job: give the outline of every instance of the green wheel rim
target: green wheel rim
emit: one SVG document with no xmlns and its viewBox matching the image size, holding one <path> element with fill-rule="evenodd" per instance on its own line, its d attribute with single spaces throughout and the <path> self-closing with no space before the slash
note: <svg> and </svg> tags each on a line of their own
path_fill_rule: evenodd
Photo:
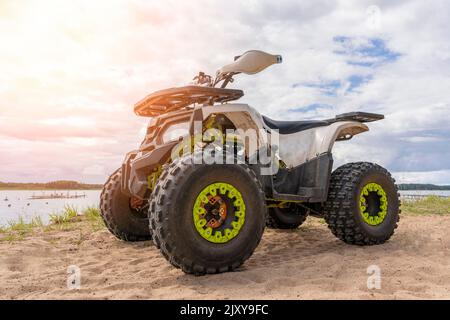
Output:
<svg viewBox="0 0 450 320">
<path fill-rule="evenodd" d="M 367 183 L 362 189 L 360 195 L 359 207 L 361 216 L 363 217 L 364 222 L 372 226 L 376 226 L 380 224 L 384 221 L 387 214 L 387 210 L 388 204 L 386 193 L 380 185 L 376 183 Z"/>
<path fill-rule="evenodd" d="M 198 195 L 194 203 L 193 210 L 193 220 L 195 228 L 201 237 L 213 243 L 227 243 L 238 235 L 245 221 L 245 214 L 246 210 L 244 201 L 242 195 L 235 187 L 230 184 L 221 182 L 217 182 L 206 186 Z M 220 199 L 223 203 L 227 202 L 225 216 L 226 214 L 226 219 L 220 227 L 214 228 L 209 225 L 211 220 L 207 220 L 211 210 L 207 208 L 214 200 L 210 199 Z"/>
</svg>

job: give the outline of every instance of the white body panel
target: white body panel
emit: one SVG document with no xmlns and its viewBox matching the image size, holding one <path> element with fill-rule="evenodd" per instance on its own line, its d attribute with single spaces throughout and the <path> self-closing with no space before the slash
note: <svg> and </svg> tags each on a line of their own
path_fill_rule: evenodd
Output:
<svg viewBox="0 0 450 320">
<path fill-rule="evenodd" d="M 206 119 L 210 115 L 214 113 L 230 114 L 230 116 L 233 112 L 236 116 L 240 116 L 236 113 L 247 113 L 251 118 L 258 128 L 263 128 L 264 124 L 261 114 L 255 109 L 247 104 L 229 103 L 225 104 L 203 107 L 202 110 L 203 114 L 203 118 Z M 238 125 L 237 128 L 241 128 Z"/>
<path fill-rule="evenodd" d="M 246 104 L 225 104 L 221 105 L 216 105 L 202 108 L 203 116 L 204 121 L 209 115 L 214 114 L 223 114 L 233 123 L 235 127 L 244 131 L 251 129 L 255 130 L 258 135 L 258 145 L 267 142 L 259 134 L 259 130 L 263 129 L 265 128 L 263 120 L 261 115 L 258 111 Z"/>
<path fill-rule="evenodd" d="M 365 131 L 368 131 L 368 127 L 363 123 L 355 121 L 339 121 L 328 125 L 305 130 L 290 134 L 278 134 L 278 152 L 280 158 L 289 167 L 294 167 L 302 164 L 326 152 L 330 152 L 335 142 L 338 138 L 348 134 L 352 136 Z M 205 119 L 212 114 L 223 114 L 229 118 L 237 128 L 244 130 L 252 129 L 259 130 L 263 129 L 273 135 L 277 133 L 266 126 L 261 115 L 258 111 L 246 104 L 225 104 L 201 108 Z M 268 142 L 259 136 L 259 143 Z"/>
<path fill-rule="evenodd" d="M 342 131 L 348 128 L 359 129 L 354 133 L 359 133 L 368 130 L 367 126 L 359 122 L 353 121 L 342 121 L 333 123 L 327 126 L 323 126 L 310 129 L 290 134 L 279 134 L 279 157 L 285 162 L 288 167 L 294 167 L 306 162 L 326 152 L 330 152 L 336 140 L 341 134 Z"/>
</svg>

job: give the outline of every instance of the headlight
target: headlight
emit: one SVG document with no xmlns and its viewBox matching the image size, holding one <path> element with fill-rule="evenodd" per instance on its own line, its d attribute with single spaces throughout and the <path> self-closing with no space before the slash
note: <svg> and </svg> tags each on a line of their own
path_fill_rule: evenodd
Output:
<svg viewBox="0 0 450 320">
<path fill-rule="evenodd" d="M 162 134 L 162 142 L 165 143 L 176 140 L 180 137 L 184 136 L 189 135 L 189 127 L 190 123 L 188 122 L 180 122 L 182 123 L 177 123 L 170 126 L 166 128 Z"/>
</svg>

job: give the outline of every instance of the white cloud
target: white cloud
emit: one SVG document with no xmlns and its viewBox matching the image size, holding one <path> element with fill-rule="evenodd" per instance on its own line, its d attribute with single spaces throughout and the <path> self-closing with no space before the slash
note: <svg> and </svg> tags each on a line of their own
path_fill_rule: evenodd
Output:
<svg viewBox="0 0 450 320">
<path fill-rule="evenodd" d="M 450 100 L 450 30 L 447 26 L 450 4 L 442 1 L 251 1 L 231 1 L 215 2 L 201 0 L 194 3 L 183 1 L 84 1 L 68 2 L 40 1 L 0 2 L 0 134 L 8 142 L 0 142 L 1 162 L 10 165 L 1 173 L 9 180 L 24 180 L 74 178 L 101 159 L 105 167 L 105 174 L 118 166 L 125 152 L 136 148 L 142 138 L 142 126 L 148 121 L 133 115 L 133 104 L 151 91 L 187 83 L 200 70 L 210 73 L 232 60 L 233 56 L 253 48 L 283 55 L 284 62 L 254 76 L 238 76 L 232 86 L 243 88 L 247 95 L 241 99 L 269 116 L 280 119 L 333 117 L 336 113 L 357 110 L 385 113 L 387 119 L 369 125 L 372 131 L 350 141 L 337 144 L 335 155 L 336 163 L 357 160 L 378 161 L 389 169 L 416 177 L 412 172 L 423 172 L 420 179 L 427 182 L 442 181 L 433 172 L 450 169 L 448 149 Z M 366 45 L 370 39 L 381 39 L 389 50 L 402 55 L 393 61 L 383 61 L 372 67 L 347 64 L 353 54 L 336 54 L 341 45 L 332 39 L 340 36 L 351 38 L 353 49 Z M 342 84 L 333 95 L 328 95 L 318 88 L 292 85 L 308 83 L 324 83 L 339 80 Z M 367 10 L 373 4 L 380 8 L 379 26 L 367 23 Z M 355 90 L 350 90 L 349 77 L 355 75 L 371 78 Z M 26 150 L 29 162 L 21 164 L 7 152 L 11 144 L 21 156 Z M 335 106 L 304 112 L 289 112 L 294 109 L 317 103 Z M 380 58 L 358 55 L 358 62 L 379 62 Z M 91 182 L 101 182 L 105 177 L 96 176 Z M 71 154 L 75 157 L 63 157 L 58 154 Z M 424 161 L 429 171 L 422 171 Z"/>
<path fill-rule="evenodd" d="M 443 185 L 447 184 L 448 186 L 448 181 L 450 181 L 450 170 L 441 170 L 439 171 L 424 171 L 394 172 L 393 175 L 396 179 L 398 183 L 431 183 Z"/>
<path fill-rule="evenodd" d="M 93 166 L 86 167 L 82 172 L 83 175 L 92 176 L 103 176 L 108 172 L 105 172 L 105 167 L 101 165 L 91 165 Z"/>
</svg>

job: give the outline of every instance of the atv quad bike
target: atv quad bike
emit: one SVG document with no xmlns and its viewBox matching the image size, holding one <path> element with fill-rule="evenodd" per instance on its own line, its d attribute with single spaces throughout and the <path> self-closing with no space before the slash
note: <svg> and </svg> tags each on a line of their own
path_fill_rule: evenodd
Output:
<svg viewBox="0 0 450 320">
<path fill-rule="evenodd" d="M 384 243 L 392 236 L 399 220 L 399 198 L 394 180 L 387 170 L 376 164 L 365 162 L 348 163 L 332 171 L 332 149 L 335 141 L 344 141 L 368 130 L 367 122 L 383 119 L 383 115 L 360 112 L 341 114 L 332 119 L 300 121 L 277 121 L 261 115 L 247 104 L 228 103 L 243 96 L 243 91 L 225 88 L 238 73 L 254 74 L 273 64 L 282 62 L 279 56 L 253 50 L 236 57 L 234 62 L 220 69 L 214 78 L 200 72 L 192 85 L 154 92 L 136 104 L 134 110 L 137 115 L 151 117 L 145 138 L 138 149 L 127 154 L 121 168 L 114 172 L 106 183 L 101 194 L 101 214 L 109 230 L 120 239 L 134 241 L 151 239 L 170 263 L 186 272 L 198 275 L 235 270 L 250 257 L 260 241 L 265 227 L 288 229 L 298 228 L 309 214 L 324 218 L 334 235 L 348 244 L 371 245 Z M 246 145 L 253 141 L 257 147 L 251 148 Z"/>
</svg>

